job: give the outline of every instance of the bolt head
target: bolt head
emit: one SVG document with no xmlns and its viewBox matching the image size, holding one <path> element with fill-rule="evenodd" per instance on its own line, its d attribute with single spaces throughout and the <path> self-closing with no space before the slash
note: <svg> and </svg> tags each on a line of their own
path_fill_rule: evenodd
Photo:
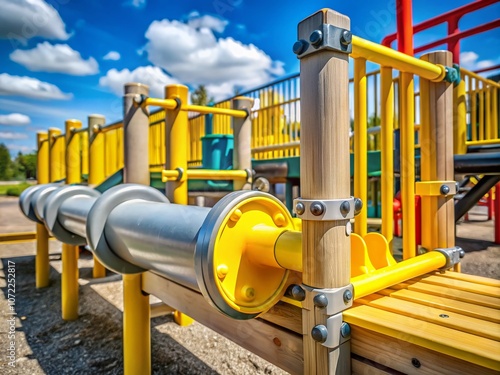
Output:
<svg viewBox="0 0 500 375">
<path fill-rule="evenodd" d="M 340 206 L 340 211 L 342 215 L 342 216 L 346 217 L 350 210 L 350 203 L 348 201 L 344 201 Z"/>
<path fill-rule="evenodd" d="M 137 95 L 134 95 L 133 99 L 134 103 L 139 104 L 142 102 L 142 96 L 139 94 L 135 94 Z"/>
<path fill-rule="evenodd" d="M 320 45 L 323 40 L 323 35 L 322 31 L 318 30 L 314 30 L 311 34 L 309 38 L 310 43 L 314 46 L 317 47 Z"/>
<path fill-rule="evenodd" d="M 442 185 L 440 188 L 440 193 L 444 195 L 447 195 L 450 191 L 450 190 L 449 186 L 445 185 Z"/>
<path fill-rule="evenodd" d="M 345 322 L 343 322 L 341 326 L 340 332 L 342 337 L 345 338 L 346 338 L 350 337 L 351 333 L 351 329 L 349 324 Z"/>
<path fill-rule="evenodd" d="M 347 221 L 346 227 L 345 228 L 345 232 L 346 236 L 350 236 L 352 232 L 352 226 L 350 221 Z"/>
<path fill-rule="evenodd" d="M 348 303 L 352 300 L 353 296 L 351 291 L 349 290 L 345 290 L 344 294 L 343 295 L 344 302 L 347 304 Z"/>
<path fill-rule="evenodd" d="M 352 43 L 352 34 L 350 31 L 346 30 L 344 30 L 341 34 L 340 43 L 346 46 L 347 46 Z"/>
<path fill-rule="evenodd" d="M 328 305 L 328 301 L 327 297 L 323 294 L 319 294 L 314 297 L 313 302 L 315 306 L 320 308 L 324 308 Z"/>
<path fill-rule="evenodd" d="M 230 219 L 231 221 L 236 222 L 240 219 L 242 215 L 242 211 L 239 209 L 235 209 L 233 213 L 231 214 Z"/>
<path fill-rule="evenodd" d="M 299 40 L 295 42 L 293 46 L 293 52 L 297 55 L 299 55 L 303 53 L 307 48 L 307 42 L 304 40 Z"/>
<path fill-rule="evenodd" d="M 255 289 L 251 287 L 247 286 L 244 286 L 241 291 L 243 299 L 244 299 L 249 302 L 254 300 L 255 298 Z"/>
<path fill-rule="evenodd" d="M 316 325 L 311 331 L 311 335 L 314 340 L 318 342 L 323 343 L 325 342 L 328 336 L 328 332 L 327 328 L 323 325 Z"/>
<path fill-rule="evenodd" d="M 305 207 L 303 203 L 299 202 L 300 203 L 297 203 L 295 207 L 295 211 L 298 215 L 302 215 L 305 211 Z"/>
<path fill-rule="evenodd" d="M 465 251 L 462 249 L 460 249 L 459 253 L 459 257 L 462 258 L 465 256 Z"/>
<path fill-rule="evenodd" d="M 361 199 L 359 198 L 355 198 L 354 200 L 355 212 L 356 216 L 361 211 L 363 207 L 363 203 Z"/>
<path fill-rule="evenodd" d="M 300 301 L 304 301 L 306 297 L 305 290 L 298 285 L 293 285 L 291 289 L 291 295 L 294 300 Z"/>
<path fill-rule="evenodd" d="M 323 214 L 325 210 L 325 209 L 324 205 L 320 202 L 313 202 L 310 207 L 310 209 L 311 213 L 315 216 L 319 216 Z"/>
<path fill-rule="evenodd" d="M 217 266 L 217 275 L 219 279 L 224 279 L 226 276 L 228 272 L 228 266 L 225 264 L 221 264 Z"/>
<path fill-rule="evenodd" d="M 276 225 L 276 226 L 281 227 L 285 225 L 286 224 L 286 220 L 283 214 L 281 213 L 276 213 L 278 214 L 274 215 L 273 220 Z"/>
</svg>

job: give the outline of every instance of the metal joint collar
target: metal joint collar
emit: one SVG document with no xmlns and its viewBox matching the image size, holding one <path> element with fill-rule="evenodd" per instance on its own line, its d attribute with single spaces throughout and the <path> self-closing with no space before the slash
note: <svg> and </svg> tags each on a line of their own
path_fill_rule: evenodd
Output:
<svg viewBox="0 0 500 375">
<path fill-rule="evenodd" d="M 350 54 L 352 51 L 352 33 L 348 30 L 329 24 L 322 24 L 314 30 L 309 37 L 308 41 L 301 39 L 296 42 L 293 47 L 293 51 L 297 56 L 300 59 L 312 53 L 323 50 L 328 50 Z"/>
<path fill-rule="evenodd" d="M 463 249 L 462 248 L 458 246 L 453 246 L 455 247 L 447 248 L 436 248 L 432 251 L 436 251 L 442 253 L 446 258 L 446 263 L 444 267 L 440 270 L 444 271 L 452 267 L 456 264 L 460 263 L 460 259 L 464 257 L 465 253 Z"/>
</svg>

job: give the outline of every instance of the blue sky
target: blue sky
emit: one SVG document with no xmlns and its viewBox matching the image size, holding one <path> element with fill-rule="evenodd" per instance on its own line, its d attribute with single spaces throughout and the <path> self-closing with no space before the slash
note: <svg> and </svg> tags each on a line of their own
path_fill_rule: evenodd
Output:
<svg viewBox="0 0 500 375">
<path fill-rule="evenodd" d="M 235 89 L 245 90 L 271 81 L 282 76 L 298 72 L 299 64 L 291 49 L 296 37 L 297 22 L 325 6 L 350 16 L 352 33 L 379 43 L 384 36 L 396 31 L 395 0 L 318 1 L 208 0 L 181 1 L 139 0 L 108 1 L 94 0 L 0 0 L 0 143 L 7 144 L 12 154 L 31 152 L 36 147 L 36 132 L 51 127 L 63 128 L 65 119 L 78 118 L 86 126 L 88 113 L 105 114 L 108 124 L 122 118 L 122 85 L 132 80 L 150 84 L 153 95 L 162 95 L 162 86 L 171 83 L 183 83 L 193 88 L 203 83 L 218 100 L 231 96 Z M 500 63 L 500 28 L 461 42 L 462 64 L 470 70 Z M 467 3 L 472 0 L 437 1 L 433 0 L 414 0 L 413 19 L 417 23 Z M 500 2 L 462 18 L 459 28 L 466 29 L 494 20 L 500 13 Z M 417 46 L 445 35 L 447 27 L 441 26 L 417 35 L 414 42 Z"/>
</svg>

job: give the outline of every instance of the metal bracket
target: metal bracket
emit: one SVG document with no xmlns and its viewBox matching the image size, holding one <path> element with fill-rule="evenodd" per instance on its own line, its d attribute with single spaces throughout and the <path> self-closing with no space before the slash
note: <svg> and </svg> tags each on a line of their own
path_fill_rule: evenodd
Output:
<svg viewBox="0 0 500 375">
<path fill-rule="evenodd" d="M 328 50 L 350 54 L 352 51 L 352 33 L 348 30 L 334 26 L 330 24 L 320 24 L 310 35 L 308 41 L 301 39 L 296 42 L 293 47 L 293 51 L 297 56 L 300 59 L 312 53 L 323 50 Z"/>
<path fill-rule="evenodd" d="M 454 246 L 456 247 L 448 248 L 436 248 L 432 251 L 436 251 L 441 253 L 445 256 L 447 261 L 445 266 L 441 268 L 442 272 L 452 267 L 456 264 L 460 263 L 460 259 L 464 257 L 465 253 L 463 249 L 458 246 Z"/>
<path fill-rule="evenodd" d="M 415 194 L 421 196 L 454 196 L 457 192 L 457 187 L 455 181 L 421 181 L 416 183 Z"/>
<path fill-rule="evenodd" d="M 326 315 L 330 315 L 332 316 L 341 312 L 352 306 L 353 302 L 353 285 L 350 284 L 343 287 L 330 289 L 316 289 L 302 284 L 302 287 L 306 292 L 306 298 L 312 299 L 312 304 L 308 304 L 311 306 L 313 305 L 318 308 L 325 308 Z"/>
<path fill-rule="evenodd" d="M 445 66 L 445 76 L 443 80 L 451 83 L 456 85 L 460 83 L 460 71 L 458 65 L 454 64 L 454 66 L 452 67 Z"/>
<path fill-rule="evenodd" d="M 349 198 L 343 199 L 315 200 L 298 198 L 294 200 L 294 212 L 301 220 L 328 221 L 333 221 L 353 219 L 357 211 L 355 207 L 357 203 L 354 197 Z"/>
</svg>

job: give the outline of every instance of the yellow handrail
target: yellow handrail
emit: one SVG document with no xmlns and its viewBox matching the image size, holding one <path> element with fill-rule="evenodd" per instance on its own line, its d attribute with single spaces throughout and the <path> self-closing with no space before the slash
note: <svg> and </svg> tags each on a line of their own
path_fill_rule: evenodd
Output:
<svg viewBox="0 0 500 375">
<path fill-rule="evenodd" d="M 197 169 L 189 169 L 185 172 L 188 179 L 218 180 L 247 180 L 249 177 L 249 173 L 245 170 L 219 170 Z M 162 170 L 162 182 L 173 181 L 177 180 L 182 177 L 180 170 Z"/>
<path fill-rule="evenodd" d="M 247 117 L 249 113 L 247 111 L 241 110 L 226 109 L 224 108 L 211 107 L 196 105 L 183 105 L 180 110 L 185 111 L 190 111 L 197 112 L 201 114 L 215 114 L 226 115 L 238 118 L 243 118 Z"/>
</svg>

